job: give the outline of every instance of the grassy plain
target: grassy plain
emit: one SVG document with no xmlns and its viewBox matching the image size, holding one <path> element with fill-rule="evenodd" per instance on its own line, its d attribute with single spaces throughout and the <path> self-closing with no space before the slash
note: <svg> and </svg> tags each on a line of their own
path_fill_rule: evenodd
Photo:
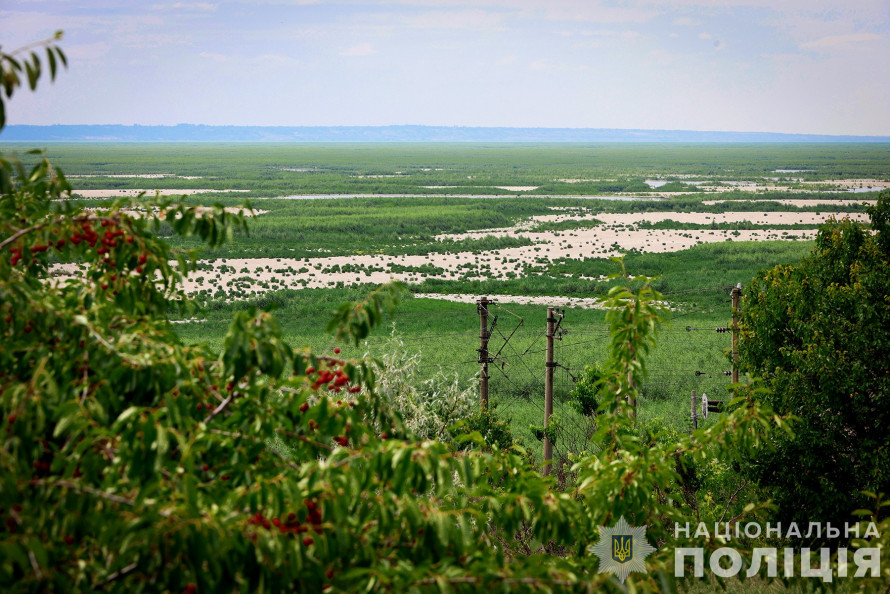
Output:
<svg viewBox="0 0 890 594">
<path fill-rule="evenodd" d="M 373 144 L 228 143 L 224 144 L 54 143 L 46 146 L 49 157 L 69 174 L 96 175 L 170 174 L 194 179 L 175 179 L 178 188 L 250 189 L 252 197 L 299 194 L 376 193 L 419 194 L 450 194 L 455 188 L 422 188 L 426 186 L 459 186 L 461 193 L 518 194 L 509 190 L 493 191 L 494 186 L 537 186 L 536 194 L 597 194 L 626 191 L 648 191 L 641 183 L 648 178 L 735 181 L 774 177 L 807 181 L 886 177 L 890 149 L 884 144 L 539 144 L 480 143 L 428 144 L 403 143 Z M 82 179 L 81 188 L 167 188 L 171 179 L 141 179 L 97 177 Z M 14 148 L 16 144 L 6 143 L 4 148 Z"/>
<path fill-rule="evenodd" d="M 312 259 L 338 257 L 465 254 L 468 268 L 482 274 L 447 277 L 433 264 L 413 265 L 412 292 L 565 297 L 602 297 L 615 282 L 601 278 L 618 270 L 612 261 L 592 253 L 577 257 L 551 257 L 525 234 L 512 233 L 443 240 L 440 235 L 509 228 L 558 212 L 578 217 L 536 224 L 535 231 L 552 231 L 557 239 L 598 224 L 580 217 L 605 213 L 720 213 L 811 212 L 861 213 L 868 189 L 890 181 L 890 146 L 877 144 L 659 145 L 418 144 L 72 144 L 47 145 L 47 156 L 68 175 L 76 193 L 94 190 L 215 190 L 188 196 L 192 203 L 236 205 L 246 201 L 265 212 L 251 221 L 249 235 L 238 235 L 223 247 L 199 254 L 204 268 L 236 258 L 275 258 L 286 268 L 300 269 Z M 782 233 L 814 230 L 817 225 L 732 223 L 713 225 L 670 220 L 636 225 L 637 230 L 689 233 L 713 229 L 724 240 L 666 253 L 621 249 L 630 272 L 659 277 L 655 284 L 674 310 L 672 325 L 665 330 L 649 364 L 650 373 L 641 404 L 642 421 L 688 429 L 691 389 L 714 396 L 725 392 L 729 335 L 713 331 L 729 322 L 729 287 L 749 281 L 761 268 L 798 260 L 812 247 L 812 241 L 737 241 L 732 234 L 752 229 Z M 325 288 L 293 290 L 263 280 L 246 267 L 239 282 L 200 270 L 209 280 L 199 299 L 206 307 L 204 319 L 176 325 L 184 341 L 220 344 L 232 312 L 252 304 L 275 305 L 288 342 L 322 351 L 333 346 L 323 330 L 329 313 L 339 302 L 358 299 L 371 290 L 361 269 Z M 512 418 L 515 435 L 538 451 L 527 425 L 542 423 L 544 306 L 515 305 L 504 299 L 491 312 L 499 318 L 491 345 L 503 363 L 492 367 L 492 393 L 501 411 Z M 409 297 L 391 320 L 391 330 L 409 350 L 422 352 L 424 374 L 456 374 L 462 383 L 475 381 L 479 326 L 474 304 Z M 565 397 L 584 365 L 603 360 L 608 337 L 602 310 L 568 309 L 563 326 L 568 332 L 557 346 L 557 396 L 557 412 L 566 429 L 557 451 L 582 447 L 583 421 L 565 405 Z M 541 249 L 540 255 L 502 276 L 479 265 L 478 256 L 516 249 Z M 363 346 L 344 348 L 348 357 L 394 349 L 389 329 L 382 329 Z M 84 199 L 90 205 L 108 204 L 108 199 Z M 520 317 L 524 324 L 506 341 Z M 5 153 L 18 148 L 8 144 L 0 146 Z M 779 201 L 805 199 L 800 205 Z"/>
</svg>

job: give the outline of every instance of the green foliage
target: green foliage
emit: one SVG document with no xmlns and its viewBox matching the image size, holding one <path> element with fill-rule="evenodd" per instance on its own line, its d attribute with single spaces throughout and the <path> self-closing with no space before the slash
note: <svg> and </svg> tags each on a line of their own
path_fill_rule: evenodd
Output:
<svg viewBox="0 0 890 594">
<path fill-rule="evenodd" d="M 0 51 L 0 82 L 3 92 L 0 96 L 0 129 L 6 126 L 6 114 L 5 101 L 11 99 L 16 89 L 22 86 L 22 75 L 25 74 L 29 90 L 35 90 L 42 71 L 42 62 L 39 54 L 31 48 L 45 48 L 46 57 L 50 70 L 50 79 L 55 80 L 59 62 L 63 67 L 67 67 L 67 58 L 61 49 L 56 46 L 54 42 L 62 39 L 62 31 L 57 31 L 51 38 L 16 49 L 9 53 Z M 8 180 L 3 180 L 4 184 L 0 188 L 5 191 L 9 188 L 5 184 Z"/>
<path fill-rule="evenodd" d="M 554 414 L 549 417 L 548 422 L 546 427 L 537 425 L 528 425 L 531 432 L 538 441 L 544 440 L 545 438 L 549 440 L 551 444 L 556 445 L 560 433 L 561 425 L 559 417 L 555 414 Z"/>
<path fill-rule="evenodd" d="M 457 430 L 471 434 L 478 433 L 486 447 L 498 450 L 506 450 L 515 444 L 509 422 L 501 418 L 497 411 L 496 406 L 492 404 L 489 408 L 478 408 L 467 417 L 463 426 L 452 428 L 452 433 Z M 463 444 L 460 448 L 467 448 Z"/>
<path fill-rule="evenodd" d="M 452 426 L 472 417 L 478 409 L 478 399 L 475 388 L 464 386 L 457 376 L 447 376 L 442 370 L 427 379 L 420 376 L 420 354 L 416 351 L 408 349 L 400 337 L 395 335 L 382 347 L 383 354 L 374 366 L 376 381 L 375 390 L 381 400 L 404 420 L 406 427 L 414 437 L 421 439 L 436 439 L 446 441 L 453 435 Z M 365 359 L 370 361 L 371 357 L 367 352 Z"/>
<path fill-rule="evenodd" d="M 776 433 L 787 430 L 787 420 L 773 414 L 749 395 L 735 399 L 733 411 L 719 419 L 715 424 L 686 436 L 673 430 L 656 438 L 644 436 L 635 428 L 634 406 L 638 398 L 640 382 L 645 375 L 645 355 L 654 343 L 655 334 L 664 321 L 665 311 L 659 303 L 660 295 L 652 289 L 648 278 L 632 278 L 623 274 L 624 286 L 612 290 L 607 316 L 611 324 L 611 354 L 602 367 L 602 376 L 598 383 L 598 427 L 594 437 L 595 453 L 579 459 L 572 470 L 577 474 L 573 496 L 585 498 L 586 510 L 595 525 L 606 525 L 623 515 L 633 526 L 647 525 L 647 536 L 651 542 L 666 543 L 648 560 L 650 579 L 645 583 L 651 590 L 661 588 L 656 579 L 671 583 L 673 541 L 670 531 L 675 521 L 681 521 L 696 510 L 695 485 L 689 492 L 682 487 L 687 481 L 680 472 L 688 464 L 698 465 L 713 457 L 732 462 L 740 459 L 740 455 L 764 449 Z M 739 518 L 757 514 L 762 505 L 749 500 Z M 587 539 L 595 541 L 595 534 L 589 534 Z"/>
<path fill-rule="evenodd" d="M 884 192 L 870 212 L 876 234 L 846 219 L 821 228 L 812 254 L 796 266 L 779 266 L 766 271 L 752 282 L 744 297 L 740 323 L 741 333 L 740 353 L 743 369 L 766 378 L 773 392 L 764 399 L 779 412 L 801 418 L 794 437 L 782 437 L 773 454 L 759 454 L 748 461 L 749 474 L 770 488 L 778 506 L 777 517 L 783 520 L 803 520 L 839 523 L 849 520 L 852 508 L 866 504 L 861 491 L 890 492 L 890 442 L 886 428 L 890 422 L 888 399 L 890 395 L 890 292 L 890 253 L 886 248 L 885 226 L 890 206 L 890 192 Z"/>
<path fill-rule="evenodd" d="M 593 417 L 598 409 L 597 394 L 599 383 L 602 378 L 602 374 L 599 369 L 599 365 L 595 364 L 594 366 L 586 365 L 570 393 L 571 403 L 572 407 L 580 414 L 586 417 Z"/>
</svg>

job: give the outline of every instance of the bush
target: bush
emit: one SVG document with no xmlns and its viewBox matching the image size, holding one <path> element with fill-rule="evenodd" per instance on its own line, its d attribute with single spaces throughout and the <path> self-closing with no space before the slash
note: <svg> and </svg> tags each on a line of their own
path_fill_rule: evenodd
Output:
<svg viewBox="0 0 890 594">
<path fill-rule="evenodd" d="M 813 252 L 796 266 L 779 266 L 764 272 L 747 288 L 740 317 L 740 359 L 744 370 L 764 377 L 772 391 L 763 397 L 775 410 L 801 418 L 794 436 L 785 436 L 777 441 L 775 451 L 751 457 L 745 467 L 749 476 L 768 488 L 778 504 L 777 519 L 786 522 L 820 521 L 840 525 L 853 519 L 850 512 L 869 503 L 862 491 L 890 492 L 890 383 L 890 252 L 885 224 L 890 210 L 890 191 L 883 191 L 875 206 L 868 208 L 875 232 L 848 220 L 830 223 L 820 229 Z"/>
</svg>

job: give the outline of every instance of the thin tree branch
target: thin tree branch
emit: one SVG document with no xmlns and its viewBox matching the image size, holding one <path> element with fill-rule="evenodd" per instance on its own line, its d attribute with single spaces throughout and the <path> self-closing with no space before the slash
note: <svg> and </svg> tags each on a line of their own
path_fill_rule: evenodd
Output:
<svg viewBox="0 0 890 594">
<path fill-rule="evenodd" d="M 36 224 L 24 229 L 22 229 L 12 235 L 0 243 L 0 250 L 13 243 L 19 238 L 33 231 L 35 231 L 47 226 L 55 221 L 55 219 Z"/>
<path fill-rule="evenodd" d="M 722 522 L 729 508 L 737 494 L 745 487 L 746 487 L 749 481 L 744 481 L 739 487 L 730 497 L 727 502 L 723 513 L 720 518 L 718 522 Z M 738 516 L 732 520 L 738 519 Z"/>
<path fill-rule="evenodd" d="M 28 553 L 28 557 L 33 570 L 34 570 L 37 579 L 42 580 L 43 576 L 33 551 L 29 550 Z"/>
<path fill-rule="evenodd" d="M 135 562 L 111 574 L 105 581 L 100 584 L 96 584 L 92 586 L 94 590 L 97 589 L 103 589 L 110 584 L 120 578 L 125 576 L 133 571 L 137 568 L 137 564 Z"/>
<path fill-rule="evenodd" d="M 233 393 L 229 396 L 214 409 L 202 422 L 206 424 L 213 420 L 215 417 L 225 410 L 226 407 L 234 400 L 237 395 L 237 392 L 231 392 Z"/>
<path fill-rule="evenodd" d="M 33 42 L 15 49 L 4 55 L 12 57 L 38 47 L 46 47 L 61 39 L 61 30 L 53 36 L 39 41 Z"/>
</svg>

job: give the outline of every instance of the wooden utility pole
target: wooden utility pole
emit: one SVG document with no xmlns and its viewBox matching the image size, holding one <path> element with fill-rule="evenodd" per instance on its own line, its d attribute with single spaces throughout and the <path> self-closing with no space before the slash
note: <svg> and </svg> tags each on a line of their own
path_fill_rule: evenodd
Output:
<svg viewBox="0 0 890 594">
<path fill-rule="evenodd" d="M 488 409 L 489 399 L 488 382 L 489 378 L 488 367 L 489 359 L 488 344 L 490 335 L 488 329 L 488 306 L 489 302 L 487 296 L 483 296 L 477 302 L 477 309 L 480 319 L 480 337 L 481 345 L 479 351 L 479 357 L 478 361 L 481 365 L 480 390 L 480 404 L 482 409 Z"/>
<path fill-rule="evenodd" d="M 731 292 L 732 312 L 732 357 L 733 361 L 732 372 L 732 383 L 738 383 L 739 379 L 738 358 L 739 360 L 738 341 L 738 312 L 740 308 L 741 288 L 740 282 Z"/>
<path fill-rule="evenodd" d="M 697 429 L 697 398 L 696 391 L 693 389 L 691 399 L 691 411 L 692 429 L 695 430 Z"/>
<path fill-rule="evenodd" d="M 556 365 L 554 361 L 554 339 L 556 320 L 554 313 L 554 308 L 550 307 L 547 311 L 546 342 L 545 383 L 545 411 L 544 426 L 545 430 L 543 462 L 543 475 L 547 476 L 551 473 L 552 459 L 552 444 L 546 434 L 546 430 L 548 426 L 553 410 L 553 385 L 554 369 Z"/>
</svg>

